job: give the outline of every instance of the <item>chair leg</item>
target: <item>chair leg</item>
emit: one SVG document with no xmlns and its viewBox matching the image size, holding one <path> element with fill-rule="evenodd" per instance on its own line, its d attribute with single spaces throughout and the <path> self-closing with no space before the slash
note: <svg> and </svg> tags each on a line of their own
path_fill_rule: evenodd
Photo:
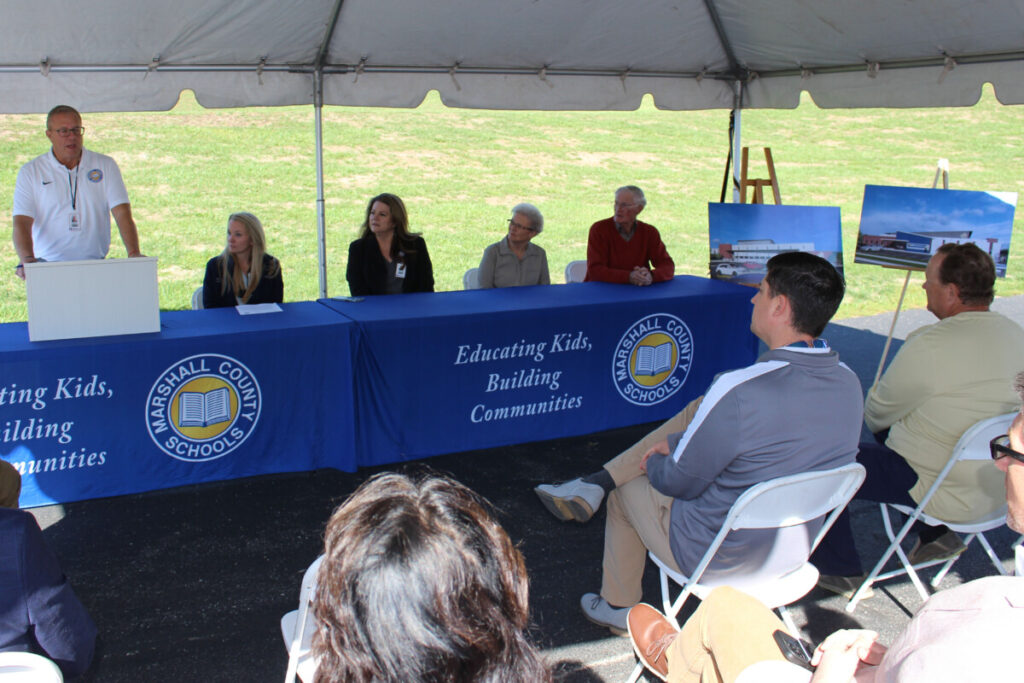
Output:
<svg viewBox="0 0 1024 683">
<path fill-rule="evenodd" d="M 930 594 L 924 585 L 901 545 L 897 545 L 895 551 L 898 556 L 901 563 L 907 574 L 921 597 L 922 601 L 927 601 L 930 596 Z"/>
<path fill-rule="evenodd" d="M 630 676 L 627 681 L 627 683 L 636 683 L 640 677 L 643 673 L 645 669 L 644 665 L 640 662 L 638 662 L 632 671 Z"/>
<path fill-rule="evenodd" d="M 1001 562 L 993 550 L 983 533 L 979 533 L 977 536 L 980 544 L 981 544 L 993 565 L 1001 575 L 1007 575 L 1007 573 Z"/>
<path fill-rule="evenodd" d="M 798 629 L 793 621 L 792 616 L 790 612 L 785 605 L 775 608 L 790 634 L 795 638 L 800 639 L 800 630 Z"/>
<path fill-rule="evenodd" d="M 659 568 L 659 574 L 661 593 L 663 608 L 663 612 L 670 621 L 678 628 L 680 626 L 675 621 L 674 616 L 671 610 L 672 604 L 669 588 L 668 576 L 664 571 Z"/>
<path fill-rule="evenodd" d="M 879 505 L 885 532 L 890 541 L 890 545 L 871 571 L 865 580 L 851 598 L 845 608 L 846 612 L 853 613 L 866 591 L 873 583 L 894 553 L 899 553 L 901 561 L 905 567 L 910 566 L 900 544 L 908 532 L 916 519 L 916 515 L 908 518 L 897 534 L 894 534 L 888 508 L 884 503 Z M 920 581 L 914 573 L 912 578 L 918 586 L 918 590 L 923 592 L 924 588 L 920 585 Z"/>
<path fill-rule="evenodd" d="M 669 588 L 669 578 L 665 571 L 659 568 L 659 573 L 664 614 L 678 631 L 681 627 L 678 622 L 677 616 L 686 600 L 692 592 L 692 587 L 689 585 L 681 587 L 681 591 L 674 602 L 671 600 L 671 596 Z"/>
</svg>

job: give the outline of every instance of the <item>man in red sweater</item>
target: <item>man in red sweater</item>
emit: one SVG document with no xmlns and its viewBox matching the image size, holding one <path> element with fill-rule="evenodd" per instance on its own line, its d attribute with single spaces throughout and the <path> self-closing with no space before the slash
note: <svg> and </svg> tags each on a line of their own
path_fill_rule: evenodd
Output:
<svg viewBox="0 0 1024 683">
<path fill-rule="evenodd" d="M 614 216 L 594 223 L 590 229 L 587 252 L 587 270 L 585 281 L 599 281 L 613 283 L 626 283 L 641 286 L 672 279 L 674 275 L 674 263 L 654 226 L 635 220 L 646 204 L 643 191 L 637 186 L 623 186 L 615 192 Z"/>
</svg>

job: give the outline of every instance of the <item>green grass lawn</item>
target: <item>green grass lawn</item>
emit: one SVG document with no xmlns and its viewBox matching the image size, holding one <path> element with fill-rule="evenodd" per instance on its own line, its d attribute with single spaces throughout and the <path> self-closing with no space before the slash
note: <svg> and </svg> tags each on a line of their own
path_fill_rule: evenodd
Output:
<svg viewBox="0 0 1024 683">
<path fill-rule="evenodd" d="M 416 110 L 330 107 L 324 108 L 324 151 L 329 295 L 349 294 L 344 277 L 348 243 L 357 236 L 369 196 L 386 190 L 406 200 L 413 231 L 422 232 L 432 253 L 438 290 L 460 289 L 463 271 L 478 264 L 483 248 L 503 236 L 510 207 L 523 200 L 536 204 L 545 215 L 545 231 L 535 241 L 546 249 L 556 283 L 567 261 L 584 258 L 589 224 L 611 215 L 614 187 L 638 183 L 649 197 L 642 218 L 659 228 L 680 273 L 706 275 L 708 257 L 707 202 L 718 201 L 727 150 L 728 111 L 672 112 L 658 110 L 648 101 L 636 112 L 520 112 L 448 109 L 433 95 Z M 159 257 L 161 308 L 188 309 L 192 291 L 201 284 L 205 261 L 222 250 L 227 215 L 243 209 L 259 215 L 268 231 L 269 250 L 283 262 L 286 301 L 307 300 L 318 296 L 313 107 L 205 110 L 187 92 L 171 112 L 86 114 L 86 146 L 117 159 L 129 190 L 144 253 Z M 744 142 L 752 148 L 752 177 L 766 177 L 760 147 L 771 146 L 784 203 L 841 207 L 848 290 L 840 318 L 894 309 L 904 273 L 852 262 L 864 184 L 931 187 L 938 157 L 951 160 L 951 188 L 1024 192 L 1024 108 L 1001 106 L 987 88 L 980 104 L 969 109 L 821 110 L 808 100 L 797 109 L 746 111 L 741 122 Z M 0 203 L 9 220 L 15 178 L 20 165 L 48 149 L 43 115 L 0 115 Z M 1 322 L 26 319 L 24 284 L 12 274 L 17 259 L 9 239 L 4 239 Z M 1017 214 L 1008 277 L 996 284 L 1000 295 L 1024 293 L 1024 251 Z M 919 274 L 913 276 L 906 307 L 923 306 Z M 115 228 L 111 256 L 124 256 Z"/>
</svg>

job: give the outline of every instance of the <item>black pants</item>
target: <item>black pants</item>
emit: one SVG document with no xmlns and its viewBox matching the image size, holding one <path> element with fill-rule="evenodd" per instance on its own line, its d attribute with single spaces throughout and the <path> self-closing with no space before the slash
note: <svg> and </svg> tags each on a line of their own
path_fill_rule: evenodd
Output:
<svg viewBox="0 0 1024 683">
<path fill-rule="evenodd" d="M 866 479 L 853 499 L 884 503 L 901 504 L 913 508 L 917 505 L 908 492 L 917 484 L 918 476 L 902 456 L 885 446 L 887 431 L 875 435 L 876 442 L 861 442 L 857 461 L 866 468 Z M 811 561 L 823 575 L 858 576 L 864 574 L 859 555 L 855 546 L 849 510 L 845 508 L 812 556 Z M 946 526 L 934 527 L 918 522 L 911 530 L 919 535 L 922 544 L 936 539 L 947 531 Z"/>
</svg>

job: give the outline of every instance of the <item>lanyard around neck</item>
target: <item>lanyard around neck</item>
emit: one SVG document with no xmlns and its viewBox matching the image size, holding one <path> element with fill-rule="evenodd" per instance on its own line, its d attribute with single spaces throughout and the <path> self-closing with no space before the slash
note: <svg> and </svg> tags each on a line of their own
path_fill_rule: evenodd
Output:
<svg viewBox="0 0 1024 683">
<path fill-rule="evenodd" d="M 78 184 L 78 170 L 81 164 L 81 160 L 75 167 L 74 184 L 72 186 L 72 175 L 70 170 L 68 170 L 68 174 L 69 190 L 71 199 L 72 209 L 76 211 L 76 204 Z"/>
</svg>

